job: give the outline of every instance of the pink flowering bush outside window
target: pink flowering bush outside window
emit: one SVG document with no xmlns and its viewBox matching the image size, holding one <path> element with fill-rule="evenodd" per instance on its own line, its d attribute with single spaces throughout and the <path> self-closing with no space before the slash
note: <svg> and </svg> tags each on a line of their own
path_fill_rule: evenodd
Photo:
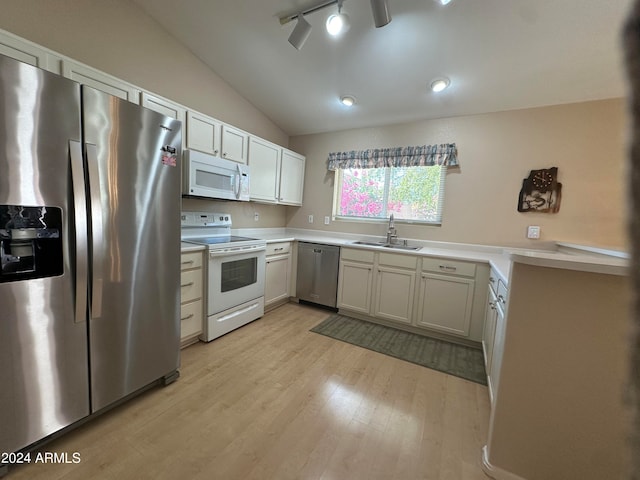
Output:
<svg viewBox="0 0 640 480">
<path fill-rule="evenodd" d="M 341 217 L 386 219 L 393 212 L 395 219 L 438 223 L 440 222 L 444 168 L 439 166 L 421 166 L 419 167 L 396 167 L 340 170 L 337 216 Z"/>
</svg>

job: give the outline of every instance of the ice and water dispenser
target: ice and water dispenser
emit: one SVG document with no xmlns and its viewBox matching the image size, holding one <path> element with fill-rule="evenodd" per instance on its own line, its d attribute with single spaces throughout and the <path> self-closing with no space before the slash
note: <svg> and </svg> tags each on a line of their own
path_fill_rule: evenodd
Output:
<svg viewBox="0 0 640 480">
<path fill-rule="evenodd" d="M 0 205 L 0 283 L 61 275 L 63 271 L 62 222 L 62 210 L 56 207 L 34 206 Z"/>
</svg>

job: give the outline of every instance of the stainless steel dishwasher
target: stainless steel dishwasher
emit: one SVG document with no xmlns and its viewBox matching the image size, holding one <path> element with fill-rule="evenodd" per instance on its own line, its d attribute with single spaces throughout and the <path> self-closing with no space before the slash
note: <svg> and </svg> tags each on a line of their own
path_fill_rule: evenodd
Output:
<svg viewBox="0 0 640 480">
<path fill-rule="evenodd" d="M 336 307 L 337 290 L 340 247 L 314 243 L 298 242 L 297 274 L 297 297 L 302 303 L 307 302 L 334 308 Z"/>
</svg>

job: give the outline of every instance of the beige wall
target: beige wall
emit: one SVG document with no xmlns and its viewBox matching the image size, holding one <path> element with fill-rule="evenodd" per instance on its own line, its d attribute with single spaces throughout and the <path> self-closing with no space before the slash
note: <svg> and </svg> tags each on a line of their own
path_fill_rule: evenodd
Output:
<svg viewBox="0 0 640 480">
<path fill-rule="evenodd" d="M 453 142 L 457 144 L 461 169 L 448 175 L 442 227 L 397 225 L 400 237 L 469 243 L 536 246 L 535 241 L 526 240 L 526 229 L 529 224 L 542 226 L 542 240 L 556 240 L 626 248 L 625 210 L 627 205 L 624 184 L 625 154 L 625 106 L 621 99 L 610 100 L 515 111 L 423 121 L 377 128 L 369 128 L 291 138 L 290 148 L 307 155 L 305 190 L 303 208 L 288 210 L 288 226 L 384 235 L 385 224 L 377 224 L 337 221 L 325 228 L 320 218 L 331 214 L 333 195 L 333 174 L 326 171 L 326 159 L 329 152 L 346 150 Z M 559 181 L 564 185 L 560 212 L 556 214 L 520 213 L 515 209 L 522 182 L 531 169 L 552 167 L 559 167 Z M 307 223 L 308 214 L 313 214 L 316 221 L 312 226 Z"/>
<path fill-rule="evenodd" d="M 169 35 L 134 3 L 126 0 L 3 0 L 0 6 L 0 28 L 148 90 L 284 146 L 288 145 L 288 135 L 213 72 L 180 43 Z"/>
<path fill-rule="evenodd" d="M 384 224 L 336 222 L 327 227 L 322 224 L 322 217 L 332 214 L 333 175 L 326 172 L 326 158 L 329 151 L 452 142 L 458 145 L 461 170 L 448 176 L 444 218 L 442 227 L 398 226 L 400 237 L 489 244 L 536 245 L 525 238 L 526 225 L 541 225 L 543 240 L 560 240 L 626 248 L 624 214 L 626 204 L 623 186 L 625 115 L 622 99 L 518 111 L 417 122 L 408 124 L 288 138 L 284 132 L 201 62 L 134 4 L 126 0 L 7 0 L 2 2 L 1 28 L 146 89 L 282 145 L 307 155 L 304 207 L 298 208 L 217 202 L 185 201 L 183 207 L 225 211 L 234 214 L 234 226 L 243 227 L 287 226 L 384 235 Z M 516 213 L 517 199 L 522 180 L 532 168 L 559 166 L 559 180 L 565 185 L 561 209 L 557 215 Z M 315 222 L 312 226 L 306 221 L 309 214 L 314 214 Z M 261 213 L 259 223 L 253 220 L 254 211 Z"/>
</svg>

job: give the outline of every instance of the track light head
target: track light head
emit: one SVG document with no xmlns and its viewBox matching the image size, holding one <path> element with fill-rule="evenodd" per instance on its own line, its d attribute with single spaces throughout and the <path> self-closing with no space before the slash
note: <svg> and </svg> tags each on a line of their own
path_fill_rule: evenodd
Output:
<svg viewBox="0 0 640 480">
<path fill-rule="evenodd" d="M 306 20 L 303 15 L 304 14 L 299 14 L 297 18 L 297 22 L 293 30 L 288 39 L 289 43 L 293 46 L 298 50 L 300 50 L 308 38 L 311 32 L 311 26 Z"/>
<path fill-rule="evenodd" d="M 388 4 L 387 0 L 371 0 L 371 7 L 373 15 L 375 27 L 380 28 L 386 25 L 391 22 L 392 18 L 388 8 Z"/>
</svg>

